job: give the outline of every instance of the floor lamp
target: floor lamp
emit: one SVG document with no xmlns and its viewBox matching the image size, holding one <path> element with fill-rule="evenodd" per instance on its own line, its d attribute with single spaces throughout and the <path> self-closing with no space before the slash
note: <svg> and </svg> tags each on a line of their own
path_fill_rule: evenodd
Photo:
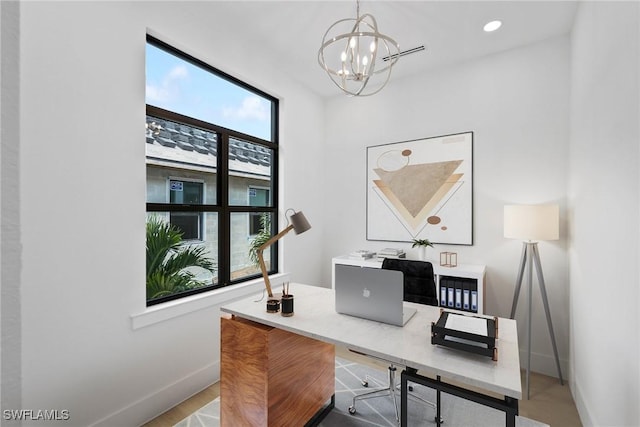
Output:
<svg viewBox="0 0 640 427">
<path fill-rule="evenodd" d="M 297 234 L 303 233 L 311 228 L 311 226 L 304 215 L 301 211 L 297 212 L 292 209 L 288 209 L 285 213 L 285 217 L 289 211 L 293 211 L 293 214 L 289 216 L 288 222 L 288 226 L 265 242 L 263 245 L 258 248 L 257 252 L 259 263 L 263 276 L 267 292 L 269 298 L 267 302 L 267 311 L 274 311 L 269 308 L 274 306 L 274 300 L 271 285 L 263 256 L 263 251 L 269 247 L 285 235 L 292 230 Z"/>
<path fill-rule="evenodd" d="M 510 317 L 514 319 L 525 267 L 527 267 L 528 301 L 528 314 L 527 321 L 528 337 L 526 378 L 527 400 L 530 396 L 530 385 L 529 381 L 531 360 L 532 302 L 533 265 L 535 265 L 545 313 L 552 344 L 560 382 L 563 385 L 563 381 L 554 332 L 549 308 L 547 294 L 540 261 L 537 241 L 544 240 L 559 240 L 559 209 L 557 205 L 505 205 L 504 210 L 504 237 L 523 240 L 523 249 L 516 284 Z"/>
</svg>

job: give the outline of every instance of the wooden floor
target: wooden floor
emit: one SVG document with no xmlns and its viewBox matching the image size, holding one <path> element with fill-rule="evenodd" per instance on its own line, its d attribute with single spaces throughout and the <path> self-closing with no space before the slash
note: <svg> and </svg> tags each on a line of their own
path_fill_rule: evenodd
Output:
<svg viewBox="0 0 640 427">
<path fill-rule="evenodd" d="M 548 424 L 552 427 L 582 427 L 576 407 L 567 384 L 561 386 L 558 379 L 535 373 L 531 373 L 530 377 L 531 395 L 529 401 L 524 398 L 519 402 L 519 415 Z M 166 427 L 174 425 L 201 407 L 218 397 L 220 393 L 219 382 L 199 393 L 144 425 L 144 427 Z M 343 348 L 336 347 L 336 356 L 342 357 L 366 364 L 374 365 L 386 369 L 384 365 L 365 357 L 354 354 Z M 522 385 L 525 384 L 523 371 Z M 523 397 L 527 391 L 523 390 Z"/>
</svg>

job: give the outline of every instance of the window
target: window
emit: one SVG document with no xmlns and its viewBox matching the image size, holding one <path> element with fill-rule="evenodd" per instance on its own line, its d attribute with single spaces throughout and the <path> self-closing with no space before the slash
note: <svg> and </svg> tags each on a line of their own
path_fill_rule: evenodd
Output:
<svg viewBox="0 0 640 427">
<path fill-rule="evenodd" d="M 254 249 L 277 228 L 277 217 L 278 101 L 273 97 L 214 68 L 152 37 L 147 35 L 146 66 L 146 99 L 147 241 L 147 304 L 151 305 L 230 285 L 261 276 Z M 265 256 L 269 273 L 275 272 L 277 251 L 274 245 Z"/>
<path fill-rule="evenodd" d="M 170 180 L 170 203 L 175 204 L 203 204 L 203 182 L 193 182 L 178 180 Z M 202 214 L 198 212 L 170 212 L 170 224 L 182 232 L 182 240 L 202 240 Z"/>
<path fill-rule="evenodd" d="M 248 191 L 249 199 L 249 205 L 259 207 L 269 206 L 270 202 L 270 188 L 263 188 L 249 187 Z M 261 218 L 262 214 L 258 213 L 251 213 L 249 216 L 249 234 L 253 236 L 259 234 L 263 228 L 263 224 L 261 222 Z"/>
</svg>

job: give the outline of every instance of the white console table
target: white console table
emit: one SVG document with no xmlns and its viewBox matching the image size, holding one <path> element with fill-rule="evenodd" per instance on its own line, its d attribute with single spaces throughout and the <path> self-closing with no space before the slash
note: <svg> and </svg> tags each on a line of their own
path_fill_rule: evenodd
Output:
<svg viewBox="0 0 640 427">
<path fill-rule="evenodd" d="M 440 266 L 438 262 L 434 261 L 429 261 L 432 263 L 435 276 L 438 297 L 440 300 L 440 282 L 443 277 L 460 278 L 464 280 L 475 280 L 477 284 L 478 314 L 484 314 L 485 286 L 485 273 L 486 267 L 483 265 L 459 265 L 455 267 L 448 267 Z M 382 264 L 382 260 L 375 258 L 364 260 L 351 258 L 348 254 L 332 258 L 332 288 L 335 287 L 335 264 L 359 266 L 364 267 L 381 268 Z"/>
</svg>

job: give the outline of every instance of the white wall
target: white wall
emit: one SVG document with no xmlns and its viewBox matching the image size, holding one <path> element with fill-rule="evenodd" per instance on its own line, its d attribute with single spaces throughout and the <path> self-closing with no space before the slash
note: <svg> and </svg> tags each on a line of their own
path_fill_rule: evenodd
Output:
<svg viewBox="0 0 640 427">
<path fill-rule="evenodd" d="M 20 305 L 20 272 L 21 268 L 19 252 L 13 249 L 20 247 L 20 221 L 18 200 L 19 196 L 19 178 L 18 163 L 19 159 L 18 142 L 20 133 L 18 108 L 19 48 L 17 42 L 19 35 L 19 8 L 16 2 L 0 2 L 0 89 L 0 291 L 0 340 L 0 407 L 20 407 L 20 401 Z"/>
<path fill-rule="evenodd" d="M 579 7 L 572 34 L 571 71 L 571 90 L 570 188 L 569 195 L 571 227 L 569 248 L 571 271 L 571 358 L 574 382 L 571 388 L 584 426 L 640 426 L 640 321 L 638 308 L 640 304 L 639 278 L 640 196 L 639 168 L 640 114 L 639 100 L 640 94 L 640 8 L 638 2 L 583 2 Z"/>
<path fill-rule="evenodd" d="M 217 379 L 219 356 L 219 314 L 217 305 L 133 331 L 130 316 L 145 311 L 144 260 L 145 184 L 144 138 L 145 96 L 145 35 L 147 31 L 220 69 L 281 98 L 281 139 L 283 168 L 280 183 L 283 207 L 302 209 L 315 228 L 282 243 L 284 270 L 291 272 L 293 280 L 315 283 L 320 274 L 316 253 L 305 249 L 322 245 L 322 202 L 317 195 L 321 175 L 298 159 L 314 159 L 322 155 L 324 113 L 320 99 L 281 74 L 264 52 L 253 52 L 229 42 L 230 35 L 245 23 L 225 18 L 224 3 L 182 2 L 21 2 L 20 7 L 20 181 L 19 202 L 22 245 L 21 310 L 21 396 L 23 408 L 69 409 L 72 420 L 64 425 L 137 425 Z"/>
<path fill-rule="evenodd" d="M 394 80 L 375 97 L 356 99 L 339 96 L 326 104 L 326 134 L 327 150 L 325 203 L 335 208 L 326 212 L 325 224 L 330 233 L 325 244 L 323 274 L 325 283 L 330 276 L 330 257 L 361 248 L 381 249 L 388 246 L 405 247 L 411 256 L 416 256 L 408 243 L 366 241 L 366 146 L 469 131 L 474 131 L 474 246 L 436 245 L 436 252 L 451 250 L 458 253 L 458 264 L 487 264 L 487 289 L 485 313 L 509 317 L 521 250 L 521 242 L 503 239 L 503 205 L 513 203 L 558 203 L 561 208 L 561 241 L 540 243 L 540 251 L 559 350 L 564 373 L 567 369 L 569 337 L 568 298 L 568 266 L 566 252 L 566 164 L 569 135 L 569 37 L 563 37 L 405 79 Z M 556 376 L 555 363 L 539 292 L 536 287 L 534 295 L 534 321 L 532 369 Z M 526 293 L 522 291 L 517 313 L 522 350 L 525 345 Z"/>
</svg>

